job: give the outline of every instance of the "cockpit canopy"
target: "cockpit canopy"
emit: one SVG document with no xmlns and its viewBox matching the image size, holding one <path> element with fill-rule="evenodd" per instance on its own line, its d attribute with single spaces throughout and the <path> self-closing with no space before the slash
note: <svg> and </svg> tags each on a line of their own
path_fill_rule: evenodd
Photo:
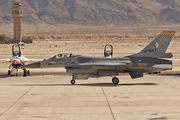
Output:
<svg viewBox="0 0 180 120">
<path fill-rule="evenodd" d="M 58 59 L 67 58 L 71 57 L 80 56 L 80 55 L 69 53 L 59 53 L 51 57 L 53 59 Z"/>
<path fill-rule="evenodd" d="M 20 46 L 17 45 L 19 44 L 14 44 L 12 47 L 12 55 L 15 56 L 19 56 L 20 58 L 21 55 L 21 51 Z"/>
</svg>

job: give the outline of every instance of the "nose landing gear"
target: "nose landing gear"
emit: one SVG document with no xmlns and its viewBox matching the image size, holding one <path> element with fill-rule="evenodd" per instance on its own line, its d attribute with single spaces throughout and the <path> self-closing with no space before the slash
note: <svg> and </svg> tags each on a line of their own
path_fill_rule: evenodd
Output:
<svg viewBox="0 0 180 120">
<path fill-rule="evenodd" d="M 71 81 L 70 81 L 73 86 L 76 82 L 73 74 L 72 79 Z"/>
<path fill-rule="evenodd" d="M 71 80 L 71 84 L 74 85 L 76 81 L 75 80 Z"/>
</svg>

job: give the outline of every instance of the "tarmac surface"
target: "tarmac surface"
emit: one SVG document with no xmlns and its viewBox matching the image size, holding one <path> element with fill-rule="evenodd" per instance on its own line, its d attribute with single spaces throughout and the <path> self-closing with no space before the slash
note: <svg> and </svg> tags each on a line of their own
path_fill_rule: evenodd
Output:
<svg viewBox="0 0 180 120">
<path fill-rule="evenodd" d="M 174 72 L 170 71 L 171 72 L 164 72 L 158 75 L 150 74 L 152 75 L 147 74 L 142 78 L 135 79 L 131 79 L 128 73 L 118 77 L 120 81 L 119 85 L 114 85 L 111 81 L 111 77 L 91 78 L 87 80 L 77 80 L 75 85 L 70 85 L 71 76 L 66 75 L 62 73 L 61 74 L 45 75 L 47 73 L 39 74 L 35 74 L 31 76 L 26 77 L 18 76 L 6 76 L 4 72 L 0 74 L 0 120 L 180 120 L 180 72 L 178 71 Z"/>
</svg>

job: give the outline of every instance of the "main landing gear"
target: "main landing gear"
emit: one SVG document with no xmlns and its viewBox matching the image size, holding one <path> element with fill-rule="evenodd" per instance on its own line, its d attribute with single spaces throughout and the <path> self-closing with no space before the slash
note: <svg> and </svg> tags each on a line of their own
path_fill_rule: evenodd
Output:
<svg viewBox="0 0 180 120">
<path fill-rule="evenodd" d="M 119 83 L 119 79 L 117 77 L 113 77 L 112 80 L 113 85 L 114 84 L 118 84 Z"/>
<path fill-rule="evenodd" d="M 18 76 L 18 68 L 13 68 L 10 70 L 8 70 L 8 76 L 10 76 L 12 72 L 16 71 L 15 72 L 15 76 Z M 11 68 L 10 66 L 9 68 Z"/>
<path fill-rule="evenodd" d="M 10 76 L 12 72 L 16 71 L 15 72 L 15 76 L 18 76 L 18 69 L 20 68 L 13 68 L 10 70 L 8 70 L 8 74 L 6 75 Z M 28 70 L 27 72 L 26 68 L 21 68 L 23 71 L 23 76 L 26 77 L 27 75 L 30 76 L 30 71 Z"/>
<path fill-rule="evenodd" d="M 112 77 L 112 83 L 117 85 L 119 83 L 119 79 L 116 77 Z M 72 79 L 70 82 L 73 86 L 76 82 L 74 76 L 73 74 Z"/>
<path fill-rule="evenodd" d="M 23 76 L 26 77 L 27 75 L 30 76 L 30 71 L 28 70 L 27 72 L 26 68 L 23 69 L 24 72 Z"/>
<path fill-rule="evenodd" d="M 24 67 L 24 72 L 23 76 L 26 77 L 27 75 L 30 76 L 30 71 L 29 70 L 27 71 Z"/>
</svg>

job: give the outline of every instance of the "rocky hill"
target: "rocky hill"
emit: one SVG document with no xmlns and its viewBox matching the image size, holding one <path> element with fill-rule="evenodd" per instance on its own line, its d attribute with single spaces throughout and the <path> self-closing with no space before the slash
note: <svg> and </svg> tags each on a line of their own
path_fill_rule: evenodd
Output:
<svg viewBox="0 0 180 120">
<path fill-rule="evenodd" d="M 24 15 L 22 20 L 24 24 L 37 24 L 43 22 L 49 24 L 66 24 L 87 25 L 104 25 L 105 23 L 111 25 L 120 25 L 125 26 L 136 25 L 140 25 L 175 24 L 180 23 L 180 0 L 21 0 L 24 8 L 23 15 Z M 10 11 L 13 0 L 0 0 L 0 25 L 4 24 L 8 24 L 12 23 L 11 11 Z"/>
</svg>

